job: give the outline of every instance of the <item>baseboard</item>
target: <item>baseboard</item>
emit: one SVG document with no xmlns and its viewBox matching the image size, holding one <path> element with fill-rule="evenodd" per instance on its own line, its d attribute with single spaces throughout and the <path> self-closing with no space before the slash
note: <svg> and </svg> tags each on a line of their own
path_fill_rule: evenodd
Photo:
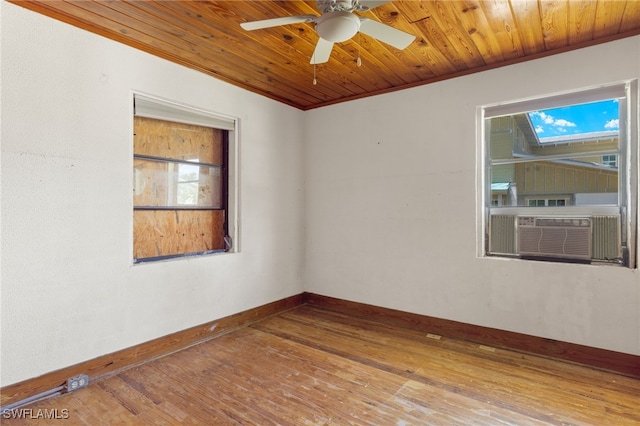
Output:
<svg viewBox="0 0 640 426">
<path fill-rule="evenodd" d="M 135 346 L 112 353 L 30 379 L 4 387 L 0 389 L 0 406 L 4 407 L 24 400 L 64 385 L 68 378 L 81 374 L 88 374 L 90 383 L 104 376 L 116 373 L 130 367 L 185 348 L 200 343 L 271 316 L 296 307 L 303 303 L 303 295 L 299 294 L 213 321 L 143 343 Z"/>
<path fill-rule="evenodd" d="M 392 325 L 421 330 L 427 333 L 432 333 L 451 338 L 475 342 L 484 345 L 518 351 L 561 360 L 640 379 L 640 356 L 548 339 L 512 332 L 453 321 L 416 314 L 309 293 L 303 293 L 303 300 L 307 304 L 359 317 L 373 320 Z"/>
<path fill-rule="evenodd" d="M 91 382 L 131 367 L 211 339 L 306 303 L 310 305 L 384 323 L 423 331 L 451 338 L 470 341 L 489 346 L 519 351 L 575 363 L 640 379 L 640 357 L 628 354 L 516 333 L 432 317 L 305 292 L 172 334 L 30 379 L 0 388 L 0 406 L 4 407 L 64 385 L 68 378 L 85 373 Z"/>
</svg>

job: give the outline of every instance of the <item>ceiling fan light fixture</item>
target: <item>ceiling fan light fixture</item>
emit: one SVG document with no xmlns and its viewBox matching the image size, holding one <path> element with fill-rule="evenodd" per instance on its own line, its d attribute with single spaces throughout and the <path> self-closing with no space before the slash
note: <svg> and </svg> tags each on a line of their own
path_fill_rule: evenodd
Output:
<svg viewBox="0 0 640 426">
<path fill-rule="evenodd" d="M 316 31 L 321 38 L 328 41 L 336 43 L 342 42 L 350 39 L 360 30 L 360 21 L 359 17 L 349 12 L 338 11 L 327 13 L 318 18 L 316 26 Z"/>
</svg>

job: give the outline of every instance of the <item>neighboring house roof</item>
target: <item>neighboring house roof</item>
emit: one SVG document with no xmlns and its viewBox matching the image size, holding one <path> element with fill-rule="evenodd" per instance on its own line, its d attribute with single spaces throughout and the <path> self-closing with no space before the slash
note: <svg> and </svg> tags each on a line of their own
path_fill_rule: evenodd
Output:
<svg viewBox="0 0 640 426">
<path fill-rule="evenodd" d="M 619 131 L 615 130 L 616 131 L 603 131 L 569 135 L 558 136 L 542 138 L 538 139 L 540 144 L 551 144 L 570 143 L 590 141 L 601 139 L 611 139 L 619 137 Z"/>
<path fill-rule="evenodd" d="M 504 183 L 500 182 L 501 183 L 491 183 L 491 191 L 506 191 L 509 189 L 510 183 L 508 182 Z"/>
<path fill-rule="evenodd" d="M 524 135 L 530 145 L 540 145 L 540 141 L 534 129 L 533 125 L 527 112 L 522 114 L 518 114 L 513 116 L 514 120 Z"/>
<path fill-rule="evenodd" d="M 540 139 L 535 131 L 528 113 L 521 114 L 517 114 L 513 116 L 514 120 L 519 128 L 525 136 L 527 142 L 531 145 L 539 146 L 575 143 L 580 143 L 590 141 L 595 141 L 601 139 L 611 139 L 619 137 L 619 130 L 584 133 L 541 138 Z"/>
<path fill-rule="evenodd" d="M 584 167 L 595 169 L 613 171 L 617 170 L 617 167 L 612 166 L 600 163 L 597 163 L 589 161 L 582 161 L 578 159 L 572 159 L 569 158 L 565 159 L 553 159 L 553 163 Z M 536 159 L 542 161 L 547 160 L 543 157 L 535 155 L 531 155 L 518 153 L 514 153 L 514 158 L 531 158 Z"/>
</svg>

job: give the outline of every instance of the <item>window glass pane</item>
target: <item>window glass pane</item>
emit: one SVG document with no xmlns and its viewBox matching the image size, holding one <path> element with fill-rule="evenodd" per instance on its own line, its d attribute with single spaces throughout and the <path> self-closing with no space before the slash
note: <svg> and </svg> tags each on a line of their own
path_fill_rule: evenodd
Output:
<svg viewBox="0 0 640 426">
<path fill-rule="evenodd" d="M 619 151 L 619 102 L 615 99 L 552 109 L 532 111 L 487 119 L 490 170 L 491 190 L 492 199 L 506 190 L 505 206 L 548 207 L 579 205 L 617 205 L 619 201 L 617 158 Z"/>
<path fill-rule="evenodd" d="M 220 167 L 213 166 L 193 165 L 185 163 L 134 158 L 134 207 L 185 207 L 222 208 L 222 175 Z"/>
<path fill-rule="evenodd" d="M 619 148 L 619 104 L 616 99 L 541 111 L 535 111 L 487 119 L 490 131 L 489 140 L 489 150 L 491 160 L 527 158 L 555 157 L 568 154 L 584 157 L 594 153 L 589 161 L 601 163 L 604 154 L 615 156 Z"/>
<path fill-rule="evenodd" d="M 552 206 L 585 205 L 618 205 L 618 170 L 604 167 L 587 161 L 566 158 L 549 161 L 529 161 L 510 164 L 512 170 L 510 175 L 505 183 L 494 182 L 491 186 L 492 198 L 507 191 L 508 206 Z M 500 169 L 504 169 L 503 165 L 499 165 Z"/>
<path fill-rule="evenodd" d="M 608 166 L 613 167 L 617 167 L 617 156 L 615 155 L 603 155 L 602 158 L 602 164 Z"/>
</svg>

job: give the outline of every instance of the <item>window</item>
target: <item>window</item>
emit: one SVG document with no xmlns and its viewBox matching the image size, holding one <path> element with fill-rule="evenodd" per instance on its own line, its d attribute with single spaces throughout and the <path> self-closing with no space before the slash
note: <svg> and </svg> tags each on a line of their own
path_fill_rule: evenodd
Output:
<svg viewBox="0 0 640 426">
<path fill-rule="evenodd" d="M 620 264 L 636 267 L 637 193 L 638 182 L 637 147 L 637 81 L 578 92 L 479 108 L 482 126 L 479 132 L 482 146 L 478 169 L 481 183 L 478 211 L 482 221 L 481 256 L 505 256 L 546 260 Z"/>
<path fill-rule="evenodd" d="M 568 200 L 564 198 L 552 199 L 534 199 L 528 198 L 525 200 L 525 204 L 530 207 L 541 207 L 558 206 L 562 206 L 569 205 Z"/>
<path fill-rule="evenodd" d="M 617 168 L 617 155 L 613 154 L 609 155 L 603 155 L 602 158 L 602 164 L 610 167 Z"/>
<path fill-rule="evenodd" d="M 133 257 L 135 263 L 178 257 L 206 254 L 231 250 L 234 230 L 233 200 L 230 196 L 230 153 L 235 127 L 235 121 L 197 110 L 142 96 L 137 94 L 134 98 L 133 177 L 133 212 L 134 218 L 133 241 Z"/>
</svg>

